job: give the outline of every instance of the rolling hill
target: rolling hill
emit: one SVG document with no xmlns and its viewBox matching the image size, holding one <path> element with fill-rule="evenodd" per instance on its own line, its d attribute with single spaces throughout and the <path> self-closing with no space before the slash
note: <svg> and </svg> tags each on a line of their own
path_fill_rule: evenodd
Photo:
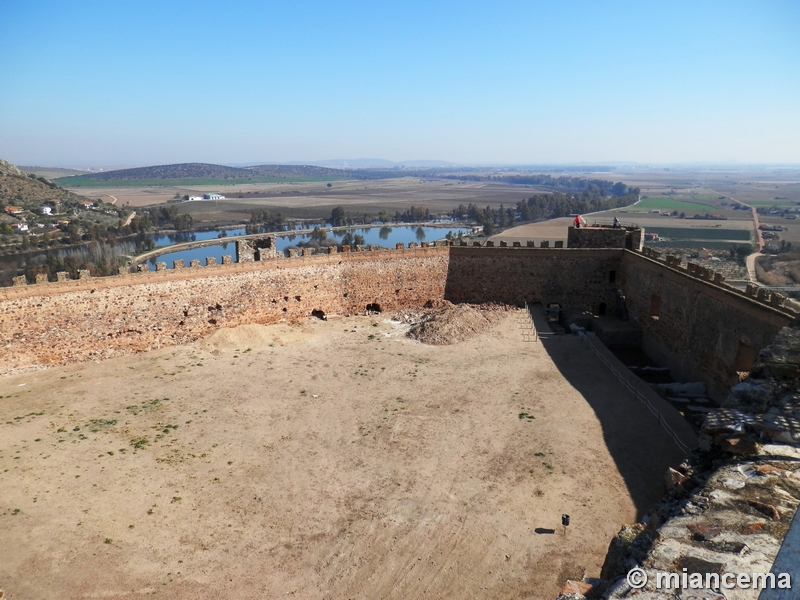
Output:
<svg viewBox="0 0 800 600">
<path fill-rule="evenodd" d="M 87 174 L 56 179 L 57 183 L 69 187 L 134 186 L 214 185 L 227 185 L 255 183 L 326 181 L 364 178 L 364 174 L 355 171 L 303 165 L 261 165 L 242 168 L 203 163 L 184 163 L 177 164 L 143 167 Z"/>
</svg>

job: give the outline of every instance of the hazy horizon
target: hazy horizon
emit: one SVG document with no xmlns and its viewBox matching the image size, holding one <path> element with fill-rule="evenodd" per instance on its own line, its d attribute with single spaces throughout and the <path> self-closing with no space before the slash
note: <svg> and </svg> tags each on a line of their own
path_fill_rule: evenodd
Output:
<svg viewBox="0 0 800 600">
<path fill-rule="evenodd" d="M 334 5 L 321 2 L 267 3 L 241 0 L 226 4 L 176 1 L 109 4 L 91 0 L 60 4 L 34 0 L 5 6 L 0 24 L 0 48 L 5 60 L 0 82 L 0 157 L 18 165 L 84 168 L 130 167 L 192 162 L 224 164 L 311 164 L 371 157 L 399 164 L 427 160 L 464 165 L 800 165 L 800 5 L 789 1 L 755 5 L 744 2 L 647 5 L 634 2 L 592 3 L 498 2 L 490 9 L 476 2 L 409 2 L 397 7 L 355 1 Z"/>
</svg>

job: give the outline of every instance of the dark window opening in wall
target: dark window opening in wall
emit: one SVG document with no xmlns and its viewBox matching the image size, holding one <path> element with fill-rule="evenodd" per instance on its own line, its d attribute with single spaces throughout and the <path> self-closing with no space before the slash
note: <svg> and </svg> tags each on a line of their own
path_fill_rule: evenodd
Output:
<svg viewBox="0 0 800 600">
<path fill-rule="evenodd" d="M 598 309 L 598 315 L 602 316 L 606 315 L 607 307 L 606 303 L 600 303 Z"/>
<path fill-rule="evenodd" d="M 749 373 L 755 361 L 757 354 L 757 350 L 754 348 L 744 343 L 740 342 L 737 351 L 735 362 L 735 371 L 740 372 Z"/>
<path fill-rule="evenodd" d="M 650 311 L 650 316 L 656 318 L 660 317 L 661 309 L 661 301 L 660 296 L 654 294 L 651 296 Z"/>
<path fill-rule="evenodd" d="M 381 306 L 377 303 L 371 303 L 366 305 L 366 310 L 369 314 L 369 312 L 378 313 L 382 312 Z"/>
<path fill-rule="evenodd" d="M 321 320 L 327 320 L 327 318 L 325 312 L 321 310 L 315 309 L 313 309 L 311 315 L 312 313 L 312 317 L 315 317 Z"/>
<path fill-rule="evenodd" d="M 616 281 L 616 272 L 615 270 L 611 270 L 610 272 L 609 270 L 609 275 L 608 279 L 609 283 L 615 283 Z"/>
</svg>

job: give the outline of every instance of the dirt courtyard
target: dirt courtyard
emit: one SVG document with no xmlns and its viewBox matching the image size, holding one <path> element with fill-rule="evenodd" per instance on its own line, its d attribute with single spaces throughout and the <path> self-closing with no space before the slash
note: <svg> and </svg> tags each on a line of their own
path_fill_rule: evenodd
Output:
<svg viewBox="0 0 800 600">
<path fill-rule="evenodd" d="M 298 325 L 248 326 L 221 331 L 195 344 L 104 361 L 17 374 L 0 378 L 0 586 L 11 599 L 87 598 L 244 599 L 555 598 L 564 579 L 598 575 L 611 537 L 661 496 L 663 471 L 681 457 L 647 411 L 620 387 L 579 338 L 565 337 L 538 344 L 522 340 L 523 311 L 510 311 L 489 331 L 453 346 L 427 346 L 405 337 L 404 327 L 382 315 L 316 320 Z M 572 516 L 566 538 L 559 525 L 562 512 Z"/>
</svg>

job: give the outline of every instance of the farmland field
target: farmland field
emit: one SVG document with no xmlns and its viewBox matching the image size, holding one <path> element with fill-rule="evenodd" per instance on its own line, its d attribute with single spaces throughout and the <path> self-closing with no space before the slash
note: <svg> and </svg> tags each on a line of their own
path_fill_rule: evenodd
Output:
<svg viewBox="0 0 800 600">
<path fill-rule="evenodd" d="M 651 227 L 647 228 L 647 233 L 656 233 L 660 236 L 669 238 L 675 240 L 727 240 L 750 241 L 752 237 L 751 232 L 747 230 L 700 227 L 694 228 L 660 227 Z"/>
<path fill-rule="evenodd" d="M 670 210 L 687 211 L 691 210 L 709 212 L 714 211 L 716 207 L 709 204 L 704 204 L 688 201 L 684 201 L 673 198 L 662 196 L 657 197 L 645 197 L 630 210 Z"/>
</svg>

